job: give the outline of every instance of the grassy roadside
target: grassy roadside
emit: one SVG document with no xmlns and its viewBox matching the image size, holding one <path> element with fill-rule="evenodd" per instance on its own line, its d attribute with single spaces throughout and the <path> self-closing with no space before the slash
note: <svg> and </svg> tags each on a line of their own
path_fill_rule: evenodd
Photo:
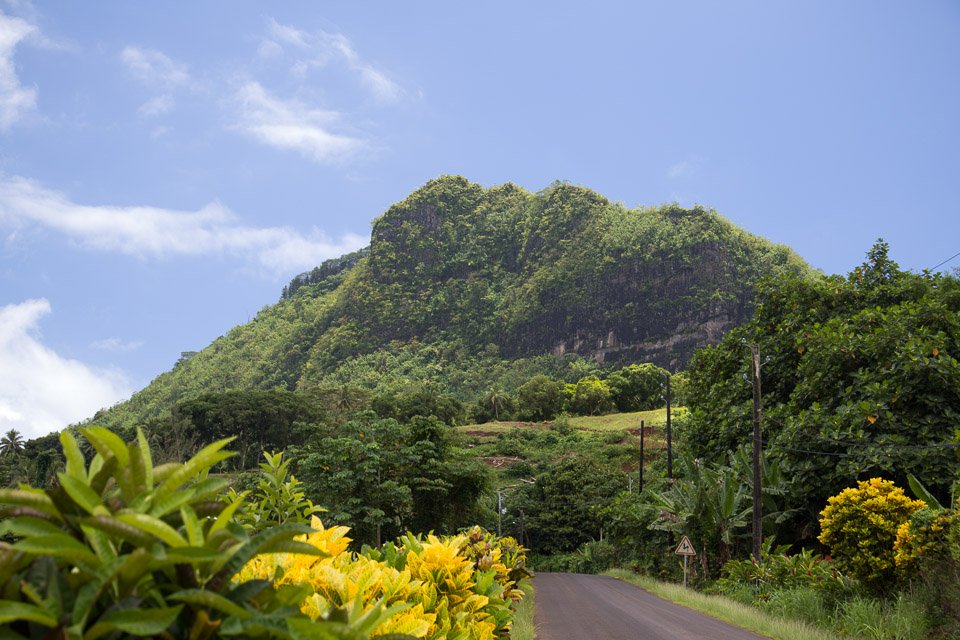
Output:
<svg viewBox="0 0 960 640">
<path fill-rule="evenodd" d="M 519 585 L 524 594 L 524 597 L 517 606 L 514 611 L 513 621 L 510 633 L 511 640 L 533 640 L 536 636 L 536 632 L 534 624 L 535 594 L 534 588 L 531 580 L 526 580 Z"/>
<path fill-rule="evenodd" d="M 625 570 L 613 569 L 603 574 L 634 584 L 662 598 L 703 613 L 766 637 L 776 640 L 838 640 L 838 636 L 826 630 L 817 628 L 805 623 L 773 616 L 753 607 L 739 603 L 724 597 L 706 595 L 683 587 L 679 585 L 659 582 L 649 577 L 637 575 Z"/>
</svg>

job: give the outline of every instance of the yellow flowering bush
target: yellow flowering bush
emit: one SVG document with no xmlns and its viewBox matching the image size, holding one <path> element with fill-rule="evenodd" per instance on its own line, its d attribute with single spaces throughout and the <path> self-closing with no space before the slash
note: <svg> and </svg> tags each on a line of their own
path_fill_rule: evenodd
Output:
<svg viewBox="0 0 960 640">
<path fill-rule="evenodd" d="M 503 555 L 501 544 L 492 539 L 478 545 L 490 536 L 478 528 L 464 535 L 448 537 L 406 535 L 400 545 L 388 544 L 382 550 L 366 549 L 363 554 L 349 553 L 348 527 L 324 528 L 318 517 L 311 522 L 315 532 L 298 538 L 324 552 L 322 557 L 282 553 L 265 554 L 252 559 L 239 574 L 241 579 L 266 579 L 278 586 L 303 587 L 301 611 L 314 620 L 333 620 L 356 626 L 364 621 L 371 628 L 370 637 L 399 634 L 431 640 L 488 640 L 507 635 L 511 619 L 510 602 L 520 598 L 510 578 L 510 570 L 500 561 Z M 513 541 L 504 541 L 504 547 L 511 550 L 510 561 L 515 565 L 524 566 L 523 550 Z M 485 551 L 478 559 L 477 551 Z"/>
<path fill-rule="evenodd" d="M 828 499 L 827 507 L 821 512 L 821 533 L 819 540 L 830 548 L 836 564 L 841 571 L 874 589 L 884 589 L 895 577 L 895 558 L 894 543 L 901 525 L 908 523 L 912 514 L 926 506 L 923 501 L 910 499 L 893 482 L 878 478 L 858 482 L 857 487 L 845 489 L 839 494 Z"/>
<path fill-rule="evenodd" d="M 928 507 L 915 512 L 909 520 L 900 525 L 894 545 L 895 563 L 898 570 L 903 577 L 912 577 L 916 575 L 923 560 L 932 559 L 938 556 L 948 556 L 948 536 L 953 528 L 960 526 L 960 518 L 955 510 L 935 510 Z"/>
</svg>

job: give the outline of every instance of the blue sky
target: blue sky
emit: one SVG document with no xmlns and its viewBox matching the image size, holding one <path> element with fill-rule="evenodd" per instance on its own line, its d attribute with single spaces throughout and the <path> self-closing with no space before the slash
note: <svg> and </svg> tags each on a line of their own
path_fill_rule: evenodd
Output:
<svg viewBox="0 0 960 640">
<path fill-rule="evenodd" d="M 887 239 L 900 265 L 917 271 L 960 252 L 960 4 L 953 2 L 708 2 L 262 3 L 231 1 L 150 3 L 0 0 L 0 426 L 37 436 L 122 399 L 174 364 L 181 351 L 199 349 L 275 300 L 291 276 L 367 242 L 372 219 L 430 178 L 455 172 L 487 186 L 509 181 L 536 191 L 559 179 L 587 186 L 629 206 L 675 202 L 710 206 L 749 231 L 788 245 L 826 272 L 848 272 L 878 236 Z"/>
</svg>

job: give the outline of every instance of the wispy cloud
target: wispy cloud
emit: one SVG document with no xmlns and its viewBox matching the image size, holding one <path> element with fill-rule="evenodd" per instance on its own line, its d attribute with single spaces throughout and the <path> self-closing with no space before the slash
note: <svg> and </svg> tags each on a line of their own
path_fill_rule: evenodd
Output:
<svg viewBox="0 0 960 640">
<path fill-rule="evenodd" d="M 134 351 L 140 348 L 143 344 L 141 340 L 126 341 L 116 337 L 112 337 L 95 341 L 90 346 L 95 349 L 115 353 L 121 353 Z"/>
<path fill-rule="evenodd" d="M 236 116 L 234 128 L 265 144 L 278 148 L 296 151 L 309 159 L 319 163 L 337 163 L 351 158 L 368 147 L 368 142 L 363 138 L 333 131 L 341 120 L 340 113 L 312 108 L 296 100 L 282 100 L 272 95 L 257 82 L 248 82 L 239 89 L 233 97 L 231 104 Z"/>
<path fill-rule="evenodd" d="M 36 107 L 37 92 L 36 88 L 27 88 L 22 85 L 16 71 L 14 60 L 16 46 L 26 38 L 39 35 L 38 28 L 22 19 L 0 13 L 0 131 L 8 130 L 11 126 Z"/>
<path fill-rule="evenodd" d="M 233 213 L 219 202 L 214 202 L 196 211 L 181 211 L 145 206 L 134 207 L 94 206 L 75 203 L 62 194 L 20 177 L 0 178 L 0 223 L 13 228 L 28 224 L 35 224 L 60 233 L 79 245 L 88 249 L 120 253 L 147 259 L 183 255 L 191 256 L 234 255 L 254 262 L 270 272 L 279 274 L 310 267 L 363 246 L 367 240 L 356 234 L 347 234 L 338 240 L 333 240 L 316 228 L 306 235 L 285 227 L 248 227 L 239 223 Z"/>
<path fill-rule="evenodd" d="M 175 105 L 175 101 L 171 95 L 167 94 L 162 94 L 152 98 L 146 102 L 138 109 L 138 113 L 146 117 L 154 117 L 165 114 L 173 109 Z"/>
<path fill-rule="evenodd" d="M 683 177 L 688 177 L 696 174 L 699 170 L 703 163 L 703 159 L 699 156 L 692 156 L 676 163 L 670 166 L 667 171 L 667 177 L 671 179 L 677 179 Z"/>
<path fill-rule="evenodd" d="M 385 103 L 396 102 L 404 96 L 404 91 L 398 84 L 388 77 L 387 73 L 376 66 L 363 59 L 346 36 L 338 33 L 331 33 L 321 30 L 310 32 L 279 23 L 271 18 L 268 23 L 268 37 L 262 41 L 258 51 L 263 58 L 277 58 L 287 49 L 292 50 L 293 63 L 290 69 L 297 75 L 305 75 L 311 68 L 320 68 L 332 64 L 340 64 L 353 73 L 361 84 L 378 100 Z"/>
<path fill-rule="evenodd" d="M 99 369 L 74 359 L 65 358 L 44 344 L 38 333 L 39 321 L 51 312 L 51 306 L 46 299 L 32 299 L 20 303 L 0 307 L 0 422 L 5 430 L 9 428 L 16 429 L 28 437 L 40 436 L 90 417 L 99 409 L 111 406 L 131 393 L 129 382 L 119 371 Z"/>
<path fill-rule="evenodd" d="M 187 66 L 176 62 L 160 51 L 129 46 L 122 50 L 120 58 L 130 74 L 148 88 L 159 91 L 158 95 L 148 100 L 137 110 L 143 117 L 155 117 L 167 113 L 175 107 L 174 91 L 188 87 L 193 83 Z"/>
<path fill-rule="evenodd" d="M 120 56 L 122 61 L 129 71 L 137 80 L 150 87 L 158 87 L 169 90 L 187 85 L 190 81 L 190 75 L 186 66 L 175 62 L 169 57 L 160 51 L 129 46 L 123 49 Z"/>
</svg>

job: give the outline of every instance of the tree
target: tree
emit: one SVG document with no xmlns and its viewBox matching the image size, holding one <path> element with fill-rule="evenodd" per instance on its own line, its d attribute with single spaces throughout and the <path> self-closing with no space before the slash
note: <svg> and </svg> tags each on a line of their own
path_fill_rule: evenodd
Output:
<svg viewBox="0 0 960 640">
<path fill-rule="evenodd" d="M 792 479 L 786 505 L 797 510 L 793 520 L 785 523 L 779 533 L 784 540 L 810 539 L 815 535 L 817 514 L 827 498 L 862 478 L 883 476 L 903 485 L 912 472 L 941 499 L 946 498 L 951 482 L 957 478 L 956 427 L 960 418 L 960 281 L 950 275 L 902 272 L 889 257 L 887 245 L 880 240 L 868 254 L 866 262 L 846 276 L 775 277 L 760 284 L 755 314 L 748 325 L 728 333 L 718 346 L 698 351 L 691 364 L 688 396 L 691 413 L 683 439 L 695 456 L 716 462 L 749 438 L 752 403 L 746 344 L 757 342 L 763 359 L 764 446 Z"/>
<path fill-rule="evenodd" d="M 536 482 L 517 497 L 519 505 L 525 512 L 531 548 L 538 553 L 547 554 L 571 552 L 584 543 L 599 538 L 604 522 L 604 509 L 626 484 L 625 474 L 620 468 L 592 457 L 576 456 L 563 459 L 550 470 L 537 476 Z"/>
<path fill-rule="evenodd" d="M 610 387 L 613 400 L 620 412 L 629 412 L 647 410 L 659 408 L 663 401 L 665 376 L 669 375 L 667 371 L 650 363 L 629 365 L 608 375 L 607 381 Z"/>
<path fill-rule="evenodd" d="M 554 380 L 545 375 L 535 375 L 517 389 L 518 414 L 521 419 L 536 421 L 550 420 L 558 414 L 562 409 L 564 397 L 564 384 Z"/>
<path fill-rule="evenodd" d="M 581 415 L 599 415 L 610 411 L 615 407 L 611 398 L 611 390 L 607 382 L 591 375 L 580 379 L 576 384 L 566 386 L 566 406 L 569 411 Z"/>
<path fill-rule="evenodd" d="M 15 429 L 10 429 L 0 440 L 0 455 L 6 457 L 19 455 L 24 448 L 24 441 L 20 433 Z"/>
</svg>

